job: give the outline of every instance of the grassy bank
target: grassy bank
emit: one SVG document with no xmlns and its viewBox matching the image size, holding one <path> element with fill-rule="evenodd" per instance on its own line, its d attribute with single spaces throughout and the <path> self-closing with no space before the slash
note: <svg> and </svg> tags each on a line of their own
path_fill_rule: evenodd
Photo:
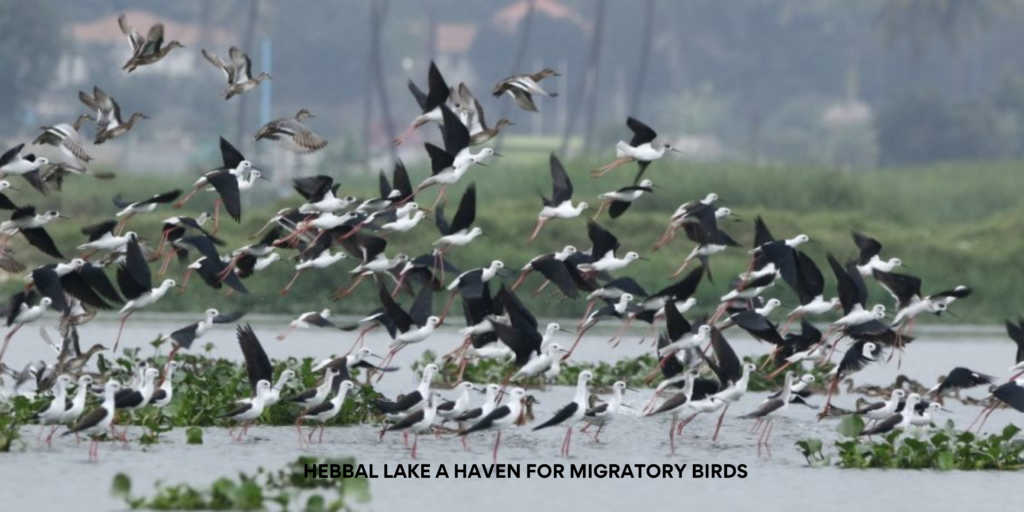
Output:
<svg viewBox="0 0 1024 512">
<path fill-rule="evenodd" d="M 856 254 L 848 232 L 861 229 L 886 243 L 886 254 L 901 257 L 910 272 L 923 278 L 926 293 L 965 283 L 973 287 L 977 295 L 953 308 L 958 316 L 942 321 L 993 322 L 1019 313 L 1015 291 L 1024 285 L 1024 183 L 1016 163 L 966 164 L 842 173 L 823 169 L 664 162 L 653 165 L 648 175 L 659 188 L 618 221 L 603 217 L 600 222 L 618 235 L 625 250 L 637 250 L 652 261 L 635 263 L 628 271 L 652 291 L 660 287 L 693 246 L 681 236 L 656 253 L 650 253 L 650 244 L 661 235 L 669 214 L 681 203 L 714 191 L 743 221 L 724 226 L 740 242 L 751 245 L 753 217 L 762 215 L 777 237 L 788 237 L 804 232 L 817 242 L 805 248 L 822 265 L 826 251 L 843 258 Z M 490 237 L 450 253 L 451 262 L 462 268 L 473 268 L 499 258 L 516 269 L 531 257 L 571 243 L 582 249 L 588 248 L 583 219 L 552 222 L 532 245 L 524 244 L 540 206 L 537 192 L 551 187 L 546 158 L 493 159 L 487 168 L 476 168 L 450 194 L 451 210 L 465 186 L 474 180 L 479 186 L 478 223 Z M 71 179 L 63 192 L 48 199 L 28 191 L 12 193 L 15 201 L 57 208 L 73 220 L 53 222 L 51 230 L 59 246 L 69 255 L 83 239 L 76 226 L 111 217 L 115 210 L 109 199 L 118 191 L 133 199 L 192 183 L 193 175 L 143 176 L 121 171 L 115 181 Z M 291 264 L 279 263 L 247 284 L 252 294 L 225 299 L 196 283 L 185 295 L 161 302 L 163 310 L 200 310 L 216 303 L 223 309 L 241 308 L 256 312 L 287 313 L 326 307 L 331 291 L 347 282 L 352 262 L 304 275 L 286 300 L 275 294 L 291 275 Z M 263 184 L 246 200 L 241 227 L 228 220 L 221 233 L 232 247 L 242 244 L 276 210 L 299 202 L 286 184 Z M 596 194 L 630 184 L 634 167 L 623 168 L 597 181 L 586 174 L 598 161 L 567 161 L 566 166 L 574 180 L 577 198 L 596 202 Z M 721 294 L 729 277 L 746 268 L 746 253 L 733 250 L 712 260 L 716 285 L 703 285 L 698 298 L 708 305 Z M 424 223 L 414 232 L 390 241 L 389 254 L 399 250 L 417 256 L 439 235 L 433 226 Z M 356 294 L 330 306 L 339 312 L 360 313 L 376 307 L 372 287 L 364 284 Z M 365 198 L 376 194 L 376 175 L 343 176 L 343 191 Z M 534 300 L 539 314 L 572 317 L 582 312 L 582 303 Z M 159 220 L 176 213 L 163 211 L 134 219 L 130 227 L 151 240 L 159 238 Z M 47 263 L 18 241 L 11 247 L 27 263 Z M 184 212 L 194 214 L 212 204 L 211 194 L 200 194 Z M 409 164 L 414 183 L 428 173 L 424 163 Z M 773 292 L 789 306 L 796 301 L 790 292 L 779 286 Z M 889 302 L 883 291 L 872 286 L 873 297 Z M 8 294 L 20 285 L 14 280 L 2 284 Z M 426 192 L 420 203 L 432 202 L 435 192 Z M 172 265 L 172 275 L 180 275 L 181 269 Z"/>
</svg>

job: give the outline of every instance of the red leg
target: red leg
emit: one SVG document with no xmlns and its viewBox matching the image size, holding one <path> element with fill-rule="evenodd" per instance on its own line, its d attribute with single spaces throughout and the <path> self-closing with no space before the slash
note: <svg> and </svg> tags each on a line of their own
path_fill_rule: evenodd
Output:
<svg viewBox="0 0 1024 512">
<path fill-rule="evenodd" d="M 278 293 L 283 296 L 288 294 L 290 289 L 302 274 L 304 269 L 297 270 L 293 277 L 286 286 Z"/>
<path fill-rule="evenodd" d="M 124 328 L 125 324 L 127 320 L 134 312 L 134 310 L 130 310 L 129 312 L 122 317 L 119 328 L 117 337 L 114 345 L 113 352 L 116 353 Z M 2 359 L 2 354 L 0 354 L 0 359 Z"/>
<path fill-rule="evenodd" d="M 532 243 L 532 242 L 538 235 L 546 223 L 550 218 L 542 217 L 537 219 L 538 220 L 532 233 L 528 239 L 528 244 Z"/>
<path fill-rule="evenodd" d="M 716 426 L 715 430 L 713 435 L 712 442 L 716 442 L 726 413 L 728 409 L 732 402 L 726 404 L 726 405 L 719 417 Z"/>
<path fill-rule="evenodd" d="M 496 463 L 498 451 L 500 443 L 501 437 L 501 431 L 499 430 L 497 434 L 493 452 L 493 462 Z M 465 435 L 463 439 L 465 443 Z"/>
</svg>

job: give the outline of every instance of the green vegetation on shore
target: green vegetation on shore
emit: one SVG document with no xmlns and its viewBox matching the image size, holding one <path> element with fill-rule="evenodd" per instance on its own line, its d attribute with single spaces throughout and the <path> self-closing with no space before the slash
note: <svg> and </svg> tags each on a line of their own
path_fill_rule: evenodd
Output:
<svg viewBox="0 0 1024 512">
<path fill-rule="evenodd" d="M 658 187 L 655 194 L 644 198 L 619 220 L 600 219 L 621 241 L 624 249 L 637 250 L 652 261 L 632 264 L 628 273 L 651 290 L 660 288 L 693 247 L 681 234 L 659 251 L 651 254 L 650 245 L 660 236 L 672 211 L 680 204 L 714 191 L 743 221 L 722 223 L 725 229 L 747 247 L 752 242 L 752 219 L 760 214 L 777 237 L 806 233 L 816 241 L 805 249 L 823 266 L 826 251 L 845 259 L 856 254 L 849 236 L 850 229 L 862 230 L 885 243 L 885 254 L 901 257 L 912 274 L 922 277 L 926 293 L 966 283 L 976 290 L 975 296 L 954 306 L 956 317 L 944 317 L 941 322 L 996 322 L 1020 312 L 1012 298 L 1024 283 L 1024 180 L 1020 179 L 1018 163 L 952 164 L 928 167 L 841 172 L 812 167 L 757 167 L 733 164 L 686 163 L 677 161 L 654 163 L 648 173 Z M 527 156 L 493 159 L 488 167 L 477 167 L 447 194 L 454 203 L 469 182 L 479 183 L 478 223 L 489 236 L 474 244 L 453 250 L 447 257 L 460 268 L 474 268 L 500 258 L 514 271 L 534 255 L 572 244 L 583 250 L 589 247 L 582 219 L 551 222 L 531 246 L 524 243 L 541 207 L 537 192 L 551 193 L 546 155 L 534 152 Z M 201 310 L 209 306 L 269 313 L 292 313 L 328 307 L 338 313 L 364 313 L 376 307 L 373 285 L 364 283 L 351 297 L 331 304 L 330 292 L 348 282 L 352 262 L 304 274 L 286 300 L 276 294 L 292 274 L 292 263 L 283 261 L 245 283 L 252 293 L 225 298 L 193 280 L 185 294 L 162 301 L 153 311 Z M 115 210 L 109 199 L 119 192 L 128 198 L 140 198 L 172 188 L 187 188 L 194 176 L 142 176 L 121 172 L 113 182 L 72 177 L 61 192 L 45 198 L 29 190 L 12 195 L 16 202 L 56 208 L 74 220 L 53 222 L 50 229 L 60 248 L 68 255 L 85 238 L 76 231 L 79 225 L 111 218 Z M 229 243 L 225 250 L 243 244 L 278 209 L 300 203 L 286 183 L 261 184 L 247 197 L 240 226 L 225 217 L 220 235 Z M 575 199 L 588 201 L 596 208 L 596 194 L 630 184 L 635 166 L 624 167 L 599 180 L 591 180 L 586 172 L 600 162 L 575 160 L 565 162 L 576 187 Z M 711 259 L 715 285 L 704 284 L 697 295 L 705 309 L 715 302 L 730 277 L 746 268 L 746 251 L 732 250 Z M 212 194 L 202 193 L 181 211 L 163 210 L 133 219 L 129 227 L 156 244 L 160 235 L 159 220 L 178 214 L 195 214 L 212 204 Z M 414 256 L 423 252 L 438 235 L 431 223 L 423 222 L 416 230 L 390 240 L 389 254 L 402 250 Z M 545 296 L 532 299 L 531 305 L 540 316 L 575 317 L 583 312 L 583 301 L 562 301 Z M 376 195 L 376 173 L 340 177 L 344 193 L 368 198 Z M 11 245 L 27 264 L 47 263 L 20 241 Z M 788 307 L 796 302 L 791 292 L 780 285 L 772 290 Z M 426 176 L 425 163 L 409 163 L 414 183 Z M 22 285 L 13 278 L 1 286 L 7 294 Z M 872 287 L 873 298 L 890 303 L 884 291 Z M 523 296 L 540 283 L 534 277 L 523 287 Z M 429 205 L 436 191 L 424 192 L 419 202 Z M 182 270 L 174 263 L 169 276 L 180 276 Z"/>
</svg>

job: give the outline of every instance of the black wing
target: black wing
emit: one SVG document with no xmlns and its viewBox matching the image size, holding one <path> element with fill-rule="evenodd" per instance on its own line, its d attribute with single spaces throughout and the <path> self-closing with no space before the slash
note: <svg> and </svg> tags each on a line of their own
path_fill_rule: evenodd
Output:
<svg viewBox="0 0 1024 512">
<path fill-rule="evenodd" d="M 414 322 L 411 316 L 397 304 L 391 296 L 391 293 L 381 284 L 379 288 L 379 299 L 383 307 L 385 313 L 394 323 L 401 333 L 407 332 L 413 326 Z"/>
<path fill-rule="evenodd" d="M 0 158 L 0 168 L 8 164 L 13 161 L 19 154 L 23 148 L 25 144 L 22 143 L 6 151 Z"/>
<path fill-rule="evenodd" d="M 701 268 L 697 268 L 688 273 L 686 276 L 679 281 L 652 294 L 651 297 L 669 297 L 675 300 L 685 300 L 691 297 L 696 291 L 701 281 L 705 271 Z"/>
<path fill-rule="evenodd" d="M 424 146 L 427 152 L 431 162 L 431 166 L 432 174 L 436 175 L 440 172 L 451 167 L 454 162 L 454 156 L 446 151 L 428 142 L 424 144 Z"/>
<path fill-rule="evenodd" d="M 472 426 L 463 432 L 462 435 L 466 435 L 475 432 L 488 429 L 492 427 L 495 421 L 506 417 L 511 414 L 511 408 L 507 405 L 503 405 L 494 409 Z M 466 411 L 468 412 L 456 419 L 460 421 L 459 419 L 473 411 Z M 466 417 L 466 419 L 472 419 L 472 417 Z M 483 410 L 475 409 L 481 412 Z"/>
<path fill-rule="evenodd" d="M 755 230 L 754 249 L 775 241 L 775 238 L 767 227 L 760 215 L 755 218 Z"/>
<path fill-rule="evenodd" d="M 469 146 L 471 138 L 468 129 L 454 113 L 443 103 L 440 107 L 442 112 L 443 122 L 443 126 L 442 130 L 445 149 L 449 154 L 456 155 L 461 151 Z"/>
<path fill-rule="evenodd" d="M 578 411 L 579 405 L 574 401 L 565 406 L 561 409 L 549 420 L 531 429 L 535 431 L 553 426 L 557 426 L 571 417 Z"/>
<path fill-rule="evenodd" d="M 193 342 L 195 341 L 198 327 L 198 323 L 192 323 L 171 333 L 168 337 L 174 341 L 176 345 L 186 349 L 190 348 Z"/>
<path fill-rule="evenodd" d="M 552 194 L 549 206 L 555 207 L 567 201 L 571 200 L 573 193 L 573 185 L 565 169 L 562 164 L 552 151 L 550 158 L 550 172 L 553 184 Z"/>
<path fill-rule="evenodd" d="M 220 149 L 224 168 L 229 169 L 233 169 L 237 168 L 239 164 L 245 160 L 244 156 L 232 145 L 222 137 L 220 139 Z"/>
<path fill-rule="evenodd" d="M 993 396 L 1020 412 L 1024 412 L 1024 388 L 1016 383 L 1016 381 L 1012 381 L 1001 385 L 992 392 Z"/>
<path fill-rule="evenodd" d="M 226 171 L 219 171 L 207 174 L 207 180 L 214 188 L 218 192 L 226 210 L 233 220 L 240 223 L 241 217 L 241 207 L 240 192 L 238 186 L 238 181 L 234 174 Z"/>
<path fill-rule="evenodd" d="M 51 299 L 51 307 L 55 310 L 64 313 L 68 312 L 70 309 L 61 280 L 52 266 L 47 266 L 34 269 L 31 274 L 33 283 L 42 295 Z"/>
<path fill-rule="evenodd" d="M 858 265 L 865 265 L 875 256 L 879 255 L 883 247 L 881 243 L 877 240 L 857 232 L 852 232 L 852 237 L 855 244 L 859 248 L 859 253 L 857 261 Z"/>
<path fill-rule="evenodd" d="M 424 285 L 416 297 L 409 310 L 409 316 L 415 325 L 420 326 L 424 326 L 428 318 L 432 315 L 433 305 L 433 288 Z"/>
<path fill-rule="evenodd" d="M 1016 324 L 1009 320 L 1005 322 L 1008 336 L 1014 341 L 1017 346 L 1017 349 L 1015 359 L 1015 363 L 1019 363 L 1024 360 L 1024 318 L 1021 318 Z"/>
<path fill-rule="evenodd" d="M 861 304 L 860 293 L 856 284 L 844 267 L 835 258 L 832 254 L 828 254 L 827 258 L 836 280 L 837 284 L 837 290 L 844 314 L 849 314 L 856 304 Z"/>
<path fill-rule="evenodd" d="M 427 97 L 425 93 L 410 79 L 407 83 L 408 89 L 413 96 L 421 110 L 424 113 L 428 111 L 426 108 L 427 102 Z"/>
<path fill-rule="evenodd" d="M 653 142 L 657 136 L 656 132 L 644 123 L 633 117 L 628 117 L 626 123 L 628 127 L 634 134 L 629 146 L 636 147 L 643 144 Z"/>
<path fill-rule="evenodd" d="M 940 393 L 949 390 L 965 389 L 983 385 L 991 384 L 995 381 L 994 377 L 977 372 L 964 367 L 956 367 L 947 375 L 935 390 Z"/>
<path fill-rule="evenodd" d="M 596 223 L 592 221 L 588 221 L 588 236 L 591 241 L 593 246 L 592 255 L 595 259 L 599 259 L 609 252 L 617 250 L 619 246 L 619 242 L 613 234 Z"/>
<path fill-rule="evenodd" d="M 265 380 L 269 382 L 273 382 L 273 368 L 269 358 L 263 348 L 258 338 L 255 334 L 250 325 L 237 326 L 237 339 L 245 360 L 245 365 L 250 385 L 252 396 L 256 396 L 257 385 L 260 380 Z"/>
<path fill-rule="evenodd" d="M 721 383 L 723 388 L 727 385 L 726 382 L 737 382 L 742 376 L 742 366 L 739 358 L 732 347 L 724 337 L 719 329 L 712 327 L 710 338 L 712 348 L 714 352 L 718 369 L 717 373 L 720 379 L 725 378 Z"/>
<path fill-rule="evenodd" d="M 556 285 L 563 294 L 569 298 L 578 298 L 578 290 L 575 282 L 565 262 L 552 258 L 543 258 L 543 259 L 532 262 L 531 267 Z"/>
<path fill-rule="evenodd" d="M 665 305 L 665 317 L 668 339 L 672 342 L 678 341 L 684 336 L 691 334 L 693 331 L 693 327 L 679 311 L 674 301 L 669 300 Z"/>
<path fill-rule="evenodd" d="M 456 233 L 460 231 L 469 229 L 475 221 L 477 201 L 475 183 L 471 183 L 463 195 L 458 208 L 452 220 L 450 228 L 450 233 Z"/>
<path fill-rule="evenodd" d="M 801 305 L 805 305 L 824 293 L 824 278 L 822 273 L 818 267 L 810 257 L 805 253 L 801 251 L 796 251 L 797 287 L 796 291 Z"/>
<path fill-rule="evenodd" d="M 87 264 L 78 271 L 69 273 L 61 278 L 61 284 L 66 292 L 88 306 L 99 309 L 112 309 L 112 304 L 120 304 L 124 302 L 102 268 L 91 264 Z"/>
<path fill-rule="evenodd" d="M 873 275 L 880 285 L 888 291 L 897 301 L 897 306 L 901 309 L 909 305 L 915 297 L 920 298 L 921 294 L 921 279 L 915 276 L 891 272 L 885 272 L 875 269 Z"/>
<path fill-rule="evenodd" d="M 536 353 L 540 354 L 542 337 L 536 330 L 529 330 L 505 325 L 499 322 L 492 322 L 494 331 L 500 340 L 512 350 L 516 356 L 514 364 L 516 368 L 520 368 L 529 362 L 532 354 Z"/>
<path fill-rule="evenodd" d="M 81 228 L 81 233 L 88 236 L 90 243 L 100 238 L 107 233 L 112 233 L 118 223 L 116 220 L 107 220 Z"/>
<path fill-rule="evenodd" d="M 426 97 L 423 113 L 426 113 L 445 104 L 450 94 L 450 89 L 437 67 L 435 63 L 431 61 L 428 73 L 428 93 Z"/>
<path fill-rule="evenodd" d="M 24 236 L 28 243 L 49 256 L 59 259 L 66 259 L 59 250 L 51 237 L 45 229 L 41 227 L 35 228 L 24 228 L 20 229 L 20 233 Z"/>
<path fill-rule="evenodd" d="M 750 310 L 746 310 L 732 316 L 733 322 L 756 338 L 780 346 L 786 344 L 782 337 L 778 332 L 776 326 L 765 317 L 757 312 Z"/>
</svg>

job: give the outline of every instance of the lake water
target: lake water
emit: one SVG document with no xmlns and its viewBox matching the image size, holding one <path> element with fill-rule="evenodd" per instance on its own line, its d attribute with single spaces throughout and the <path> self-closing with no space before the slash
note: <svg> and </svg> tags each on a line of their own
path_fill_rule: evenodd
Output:
<svg viewBox="0 0 1024 512">
<path fill-rule="evenodd" d="M 831 510 L 902 510 L 926 507 L 1003 509 L 1019 504 L 1020 474 L 986 472 L 872 471 L 809 468 L 793 444 L 800 439 L 819 436 L 832 446 L 835 420 L 816 421 L 814 410 L 794 406 L 775 423 L 771 458 L 757 458 L 756 436 L 748 433 L 751 422 L 736 417 L 755 408 L 764 395 L 750 394 L 729 409 L 718 444 L 709 443 L 715 417 L 700 417 L 677 440 L 677 454 L 670 458 L 667 435 L 670 418 L 619 417 L 604 430 L 600 445 L 574 434 L 570 460 L 557 457 L 565 430 L 558 427 L 535 433 L 525 428 L 509 429 L 504 436 L 498 461 L 524 465 L 531 463 L 712 463 L 747 464 L 746 479 L 693 479 L 689 473 L 682 479 L 455 479 L 373 479 L 370 485 L 372 501 L 355 509 L 385 511 L 500 510 L 623 510 L 640 505 L 669 503 L 659 508 L 771 510 L 817 503 Z M 166 435 L 162 443 L 144 449 L 104 443 L 97 463 L 87 462 L 87 445 L 62 438 L 50 450 L 35 445 L 36 427 L 26 427 L 27 449 L 0 455 L 0 502 L 5 510 L 124 510 L 124 503 L 107 494 L 115 472 L 130 473 L 135 494 L 149 495 L 156 480 L 202 485 L 261 466 L 275 470 L 302 454 L 354 457 L 383 476 L 383 465 L 412 462 L 399 434 L 390 434 L 380 443 L 376 426 L 329 427 L 322 445 L 299 447 L 293 427 L 254 427 L 247 443 L 232 444 L 225 428 L 206 429 L 204 445 L 186 445 L 181 428 Z M 857 383 L 889 384 L 901 372 L 927 384 L 958 364 L 1001 377 L 1012 363 L 1015 347 L 997 328 L 954 328 L 919 331 L 920 339 L 909 346 L 899 370 L 894 361 L 874 366 L 856 375 Z M 322 330 L 297 332 L 282 343 L 273 339 L 289 322 L 283 318 L 250 318 L 270 356 L 324 357 L 347 350 L 355 336 Z M 418 462 L 437 464 L 491 463 L 492 433 L 471 437 L 471 452 L 462 451 L 458 437 L 421 437 Z M 415 388 L 416 379 L 407 366 L 427 348 L 444 354 L 459 343 L 454 331 L 445 331 L 399 355 L 396 362 L 403 370 L 384 379 L 379 388 L 388 395 Z M 630 337 L 615 350 L 605 343 L 610 331 L 586 337 L 574 358 L 611 361 L 650 352 L 650 346 Z M 150 350 L 148 343 L 159 332 L 167 333 L 191 320 L 191 316 L 132 318 L 121 343 Z M 29 327 L 18 333 L 4 362 L 17 367 L 32 359 L 51 359 L 52 353 Z M 241 359 L 232 326 L 217 326 L 200 343 L 213 342 L 215 355 Z M 540 402 L 534 411 L 541 420 L 572 399 L 573 388 L 559 387 L 534 393 Z M 83 343 L 112 343 L 117 324 L 98 320 L 82 328 Z M 730 330 L 727 335 L 740 355 L 764 353 L 768 348 Z M 950 400 L 946 404 L 958 426 L 966 426 L 981 409 Z M 1023 423 L 1024 417 L 1013 411 L 999 411 L 990 418 L 985 431 L 995 431 L 1010 422 Z M 383 352 L 386 338 L 376 333 L 366 338 L 373 349 Z M 856 395 L 841 394 L 834 404 L 852 408 Z M 641 406 L 650 393 L 626 395 L 634 405 Z"/>
</svg>

